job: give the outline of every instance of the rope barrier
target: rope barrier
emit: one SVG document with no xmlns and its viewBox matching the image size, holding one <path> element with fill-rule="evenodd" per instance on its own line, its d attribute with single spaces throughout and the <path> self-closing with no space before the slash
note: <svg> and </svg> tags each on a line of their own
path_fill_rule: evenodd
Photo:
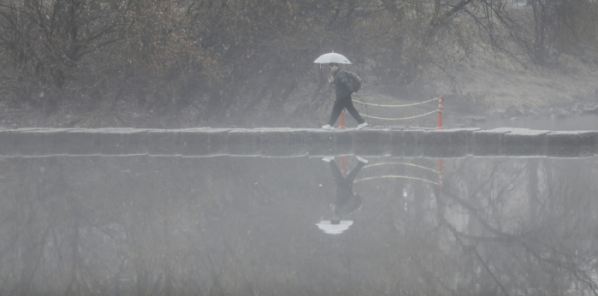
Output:
<svg viewBox="0 0 598 296">
<path fill-rule="evenodd" d="M 386 176 L 373 177 L 360 179 L 354 181 L 355 183 L 369 180 L 378 179 L 401 178 L 404 179 L 412 179 L 426 182 L 437 185 L 441 185 L 439 183 L 435 182 L 425 179 L 407 176 L 395 175 L 384 175 Z"/>
<path fill-rule="evenodd" d="M 440 171 L 434 169 L 418 165 L 410 163 L 398 162 L 386 162 L 384 163 L 378 163 L 370 165 L 365 166 L 363 167 L 364 169 L 377 166 L 391 164 L 401 164 L 403 165 L 415 167 L 431 171 L 437 173 Z"/>
<path fill-rule="evenodd" d="M 426 116 L 438 112 L 438 110 L 436 110 L 423 114 L 410 117 L 398 118 L 386 118 L 371 116 L 370 115 L 362 114 L 360 115 L 363 117 L 373 118 L 383 120 L 404 120 L 416 118 Z"/>
<path fill-rule="evenodd" d="M 360 104 L 373 106 L 384 107 L 392 107 L 390 108 L 397 107 L 406 107 L 419 105 L 434 101 L 438 100 L 438 98 L 435 98 L 430 100 L 422 102 L 408 104 L 400 105 L 390 105 L 378 104 L 370 103 L 354 100 L 353 101 Z"/>
</svg>

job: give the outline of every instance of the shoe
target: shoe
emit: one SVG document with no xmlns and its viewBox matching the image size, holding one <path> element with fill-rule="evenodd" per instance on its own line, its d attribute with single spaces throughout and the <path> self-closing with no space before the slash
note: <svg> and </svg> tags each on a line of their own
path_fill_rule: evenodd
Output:
<svg viewBox="0 0 598 296">
<path fill-rule="evenodd" d="M 365 122 L 363 123 L 358 125 L 356 129 L 361 129 L 367 126 L 368 125 L 367 122 Z"/>
<path fill-rule="evenodd" d="M 333 160 L 335 158 L 330 156 L 329 157 L 325 157 L 321 159 L 325 162 L 329 162 Z"/>
<path fill-rule="evenodd" d="M 334 127 L 333 127 L 328 124 L 327 124 L 323 126 L 322 125 L 322 129 L 330 130 L 334 130 Z"/>
<path fill-rule="evenodd" d="M 364 163 L 368 163 L 368 160 L 367 160 L 360 156 L 356 156 L 356 157 L 360 162 Z"/>
</svg>

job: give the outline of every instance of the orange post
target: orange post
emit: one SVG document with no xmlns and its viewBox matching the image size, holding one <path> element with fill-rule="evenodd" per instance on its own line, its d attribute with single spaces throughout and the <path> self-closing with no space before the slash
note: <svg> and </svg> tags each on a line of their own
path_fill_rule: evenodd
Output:
<svg viewBox="0 0 598 296">
<path fill-rule="evenodd" d="M 443 165 L 443 161 L 442 159 L 438 159 L 438 163 L 439 171 L 438 170 L 439 178 L 439 186 L 443 186 L 443 171 L 442 173 Z"/>
<path fill-rule="evenodd" d="M 439 95 L 438 100 L 438 116 L 437 129 L 442 129 L 442 121 L 443 101 L 443 97 Z M 443 161 L 442 159 L 438 159 L 438 165 L 439 171 L 438 169 L 439 179 L 439 186 L 443 186 L 444 184 L 442 168 L 443 170 Z"/>
<path fill-rule="evenodd" d="M 442 129 L 442 121 L 443 101 L 443 97 L 439 95 L 438 100 L 438 116 L 437 129 Z M 444 185 L 443 178 L 443 171 L 442 173 L 443 167 L 443 161 L 442 159 L 438 159 L 438 165 L 439 171 L 438 169 L 439 179 L 439 185 L 442 186 Z"/>
<path fill-rule="evenodd" d="M 344 156 L 340 156 L 340 169 L 343 175 L 345 175 L 345 160 Z M 340 115 L 339 122 L 339 128 L 345 128 L 344 123 L 344 108 Z"/>
<path fill-rule="evenodd" d="M 443 98 L 444 97 L 440 96 L 437 98 L 439 99 L 438 108 L 438 118 L 437 129 L 442 129 L 442 120 L 443 102 Z"/>
</svg>

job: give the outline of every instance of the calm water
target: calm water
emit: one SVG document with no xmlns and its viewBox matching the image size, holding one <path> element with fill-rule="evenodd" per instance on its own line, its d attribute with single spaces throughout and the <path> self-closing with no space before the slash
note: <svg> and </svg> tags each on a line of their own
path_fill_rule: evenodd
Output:
<svg viewBox="0 0 598 296">
<path fill-rule="evenodd" d="M 439 186 L 438 159 L 368 158 L 366 164 L 353 156 L 337 157 L 330 162 L 308 157 L 284 159 L 224 157 L 213 158 L 95 157 L 16 158 L 0 160 L 0 294 L 13 295 L 49 294 L 98 295 L 500 295 L 539 295 L 547 293 L 581 295 L 596 287 L 598 204 L 596 197 L 597 159 L 499 159 L 471 158 L 443 160 L 443 187 Z"/>
</svg>

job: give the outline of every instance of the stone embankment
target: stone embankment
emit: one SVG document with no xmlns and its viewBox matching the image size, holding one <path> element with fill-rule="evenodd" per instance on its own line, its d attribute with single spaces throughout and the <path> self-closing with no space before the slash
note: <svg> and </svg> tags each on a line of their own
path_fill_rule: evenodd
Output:
<svg viewBox="0 0 598 296">
<path fill-rule="evenodd" d="M 227 128 L 153 129 L 115 128 L 83 129 L 25 128 L 0 130 L 0 157 L 38 157 L 62 155 L 81 156 L 97 155 L 110 156 L 138 155 L 200 157 L 223 155 L 242 156 L 284 157 L 346 155 L 440 158 L 484 157 L 592 157 L 598 154 L 598 131 L 563 131 L 533 130 L 518 128 L 500 128 L 487 130 L 478 128 L 448 129 L 415 129 L 393 128 L 356 130 L 349 129 L 337 130 L 278 128 L 247 129 Z"/>
</svg>

